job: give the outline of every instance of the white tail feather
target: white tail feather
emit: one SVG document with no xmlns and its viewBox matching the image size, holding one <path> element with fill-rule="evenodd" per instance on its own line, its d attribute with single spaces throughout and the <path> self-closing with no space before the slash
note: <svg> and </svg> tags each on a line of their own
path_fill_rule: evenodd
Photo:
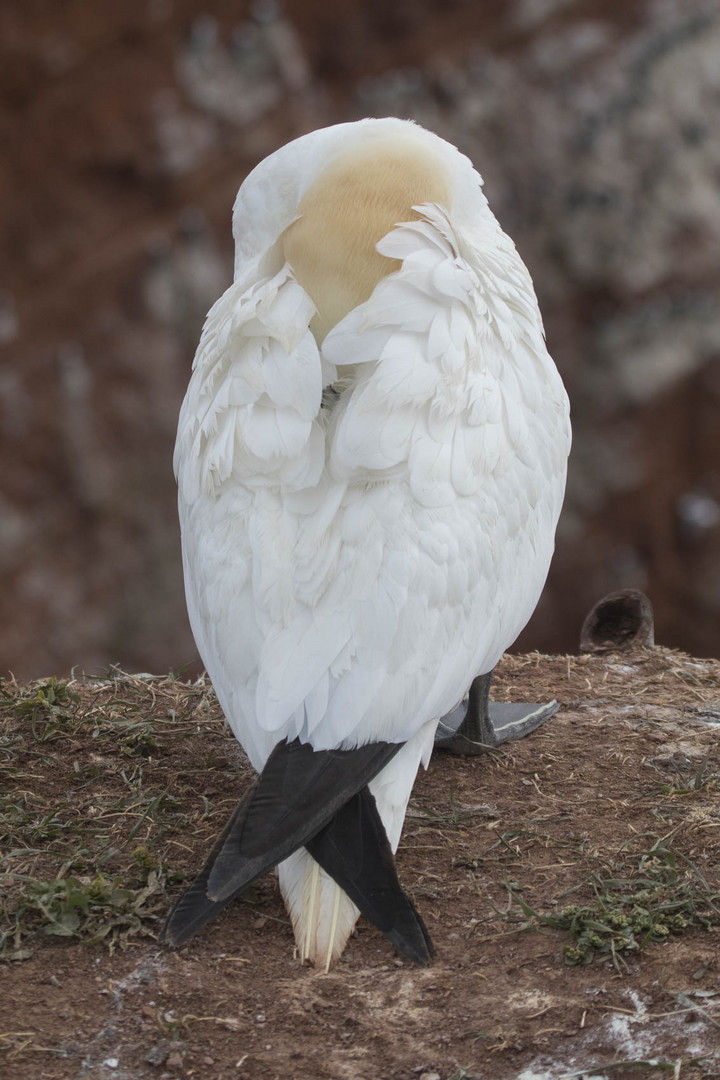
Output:
<svg viewBox="0 0 720 1080">
<path fill-rule="evenodd" d="M 301 949 L 301 962 L 304 963 L 308 958 L 310 951 L 311 944 L 310 937 L 310 928 L 314 923 L 319 887 L 319 875 L 320 869 L 319 865 L 313 860 L 310 882 L 306 933 L 303 939 L 303 945 Z"/>
<path fill-rule="evenodd" d="M 339 887 L 336 887 L 333 903 L 333 910 L 329 937 L 328 948 L 326 956 L 325 973 L 328 973 L 333 958 L 335 938 L 338 920 L 341 896 L 344 895 Z"/>
<path fill-rule="evenodd" d="M 326 970 L 342 953 L 359 915 L 359 910 L 340 887 L 324 872 L 303 847 L 278 866 L 278 873 L 281 891 L 291 918 L 301 958 L 309 961 L 318 968 Z"/>
</svg>

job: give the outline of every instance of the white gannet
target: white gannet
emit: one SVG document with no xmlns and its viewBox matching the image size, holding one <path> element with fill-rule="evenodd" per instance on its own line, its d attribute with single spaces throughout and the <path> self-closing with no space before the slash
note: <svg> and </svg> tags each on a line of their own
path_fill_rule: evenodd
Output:
<svg viewBox="0 0 720 1080">
<path fill-rule="evenodd" d="M 485 710 L 491 670 L 533 613 L 549 568 L 564 490 L 570 431 L 568 400 L 548 351 L 529 273 L 488 207 L 479 174 L 457 148 L 411 122 L 388 117 L 336 125 L 298 138 L 261 162 L 241 185 L 234 208 L 235 280 L 208 314 L 179 421 L 175 455 L 187 604 L 195 640 L 228 722 L 258 773 L 202 871 L 169 915 L 164 938 L 175 945 L 191 936 L 257 876 L 275 865 L 301 958 L 326 966 L 340 955 L 361 911 L 407 956 L 426 963 L 434 950 L 421 918 L 398 883 L 393 859 L 418 766 L 429 762 L 440 717 L 455 716 L 442 730 L 447 743 L 516 737 L 539 721 L 512 717 L 505 733 L 495 738 Z M 469 684 L 477 674 L 465 724 L 453 739 Z"/>
</svg>

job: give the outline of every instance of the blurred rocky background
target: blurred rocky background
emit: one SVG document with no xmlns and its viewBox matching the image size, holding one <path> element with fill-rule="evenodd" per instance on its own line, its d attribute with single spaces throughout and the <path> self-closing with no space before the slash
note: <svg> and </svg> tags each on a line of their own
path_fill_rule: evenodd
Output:
<svg viewBox="0 0 720 1080">
<path fill-rule="evenodd" d="M 230 212 L 236 189 L 249 168 L 282 142 L 318 126 L 367 115 L 412 117 L 459 145 L 484 174 L 490 203 L 531 269 L 543 309 L 549 343 L 572 396 L 575 442 L 555 561 L 543 599 L 520 647 L 575 651 L 582 617 L 597 598 L 613 589 L 631 585 L 647 591 L 656 605 L 656 640 L 702 655 L 720 655 L 720 15 L 716 0 L 334 0 L 257 0 L 129 0 L 115 6 L 90 0 L 6 0 L 0 11 L 0 260 L 0 605 L 0 668 L 27 678 L 79 667 L 96 673 L 115 661 L 129 669 L 177 670 L 196 655 L 185 616 L 171 458 L 176 417 L 205 312 L 231 279 Z"/>
</svg>

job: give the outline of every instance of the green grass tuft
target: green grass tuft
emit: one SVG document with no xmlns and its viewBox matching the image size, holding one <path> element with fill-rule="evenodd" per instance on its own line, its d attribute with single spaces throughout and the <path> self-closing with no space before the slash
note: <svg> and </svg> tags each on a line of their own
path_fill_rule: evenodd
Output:
<svg viewBox="0 0 720 1080">
<path fill-rule="evenodd" d="M 565 961 L 570 965 L 589 963 L 596 954 L 611 956 L 617 965 L 619 954 L 641 950 L 650 942 L 660 942 L 691 927 L 720 925 L 720 894 L 712 890 L 703 875 L 685 859 L 683 869 L 678 869 L 676 855 L 662 838 L 657 838 L 647 851 L 643 852 L 623 876 L 608 872 L 593 873 L 584 884 L 593 897 L 588 903 L 564 906 L 558 913 L 538 913 L 524 901 L 513 883 L 505 879 L 506 888 L 526 919 L 558 930 L 571 932 L 574 944 L 563 947 Z"/>
</svg>

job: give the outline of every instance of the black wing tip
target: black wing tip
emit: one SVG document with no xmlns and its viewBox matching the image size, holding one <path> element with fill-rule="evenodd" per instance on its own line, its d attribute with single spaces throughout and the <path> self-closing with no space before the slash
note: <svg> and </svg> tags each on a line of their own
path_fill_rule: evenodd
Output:
<svg viewBox="0 0 720 1080">
<path fill-rule="evenodd" d="M 406 958 L 419 965 L 427 966 L 436 952 L 426 927 L 409 896 L 403 890 L 398 879 L 392 851 L 374 797 L 366 785 L 338 811 L 335 816 L 306 846 L 311 855 L 348 895 L 367 919 L 375 925 Z"/>
<path fill-rule="evenodd" d="M 194 936 L 195 931 L 186 927 L 173 929 L 168 924 L 167 920 L 158 937 L 158 943 L 163 946 L 171 949 L 179 947 Z"/>
<path fill-rule="evenodd" d="M 169 912 L 159 938 L 160 943 L 172 947 L 176 947 L 188 941 L 220 913 L 240 890 L 231 891 L 220 902 L 209 894 L 208 882 L 217 860 L 219 854 L 228 838 L 242 823 L 254 790 L 253 786 L 245 793 L 215 843 L 202 869 L 180 896 Z"/>
<path fill-rule="evenodd" d="M 404 903 L 400 919 L 396 919 L 395 925 L 391 928 L 383 931 L 388 939 L 407 959 L 420 966 L 429 966 L 436 955 L 436 950 L 426 926 L 410 897 L 403 893 Z"/>
<path fill-rule="evenodd" d="M 401 933 L 396 930 L 384 931 L 387 938 L 403 956 L 418 966 L 430 966 L 436 954 L 435 948 L 428 936 L 421 933 Z"/>
<path fill-rule="evenodd" d="M 217 874 L 216 877 L 222 880 L 215 882 L 215 887 L 212 886 L 212 873 L 208 881 L 206 894 L 209 902 L 213 904 L 223 904 L 229 901 L 238 890 L 235 886 L 232 878 L 227 878 L 226 874 Z M 239 892 L 246 886 L 242 885 Z M 251 880 L 248 885 L 252 884 Z"/>
<path fill-rule="evenodd" d="M 171 947 L 177 947 L 187 942 L 219 914 L 226 904 L 219 905 L 210 901 L 204 891 L 203 884 L 196 879 L 181 896 L 169 912 L 158 939 L 161 944 Z"/>
<path fill-rule="evenodd" d="M 185 927 L 180 927 L 174 928 L 170 927 L 166 921 L 158 937 L 158 943 L 165 948 L 173 949 L 178 948 L 191 939 L 197 931 L 191 928 Z"/>
</svg>

